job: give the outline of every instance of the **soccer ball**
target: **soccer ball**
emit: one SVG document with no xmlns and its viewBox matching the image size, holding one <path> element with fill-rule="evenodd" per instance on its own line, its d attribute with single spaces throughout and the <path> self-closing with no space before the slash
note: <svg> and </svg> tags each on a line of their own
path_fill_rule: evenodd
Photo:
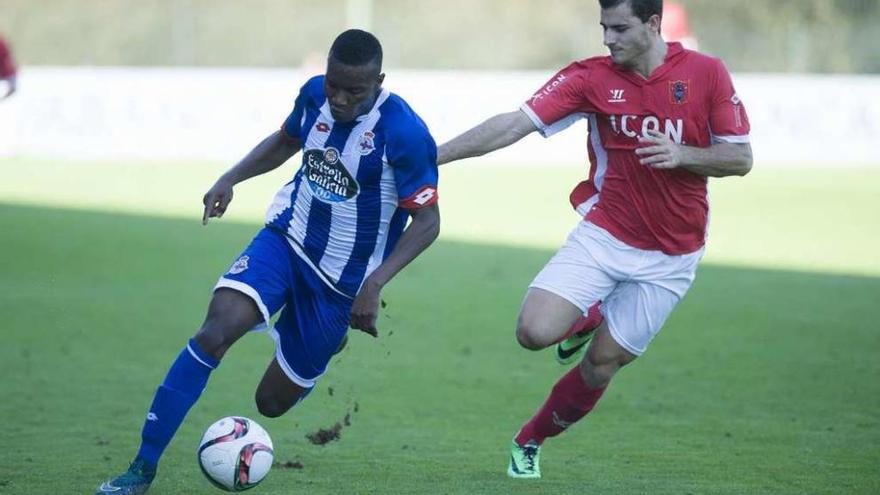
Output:
<svg viewBox="0 0 880 495">
<path fill-rule="evenodd" d="M 203 435 L 198 448 L 198 460 L 202 471 L 211 483 L 224 491 L 238 492 L 254 487 L 268 474 L 273 462 L 273 445 L 268 433 L 253 420 L 243 417 L 225 417 L 210 426 Z"/>
</svg>

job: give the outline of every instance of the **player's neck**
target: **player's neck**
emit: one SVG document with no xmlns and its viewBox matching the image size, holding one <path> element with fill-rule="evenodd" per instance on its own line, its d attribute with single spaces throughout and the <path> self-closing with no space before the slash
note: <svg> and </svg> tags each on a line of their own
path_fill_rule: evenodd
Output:
<svg viewBox="0 0 880 495">
<path fill-rule="evenodd" d="M 353 118 L 349 123 L 358 121 L 358 119 L 368 114 L 372 110 L 376 103 L 382 91 L 382 87 L 379 87 L 373 96 L 363 102 L 359 110 Z"/>
<path fill-rule="evenodd" d="M 659 67 L 664 63 L 668 49 L 667 44 L 658 35 L 654 44 L 647 50 L 641 58 L 635 61 L 633 65 L 629 67 L 630 70 L 641 76 L 645 79 L 648 79 L 655 69 Z"/>
</svg>

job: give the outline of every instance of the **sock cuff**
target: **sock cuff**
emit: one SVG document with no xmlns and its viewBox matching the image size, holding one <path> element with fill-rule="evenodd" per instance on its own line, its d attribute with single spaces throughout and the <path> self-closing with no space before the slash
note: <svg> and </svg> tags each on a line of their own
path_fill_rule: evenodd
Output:
<svg viewBox="0 0 880 495">
<path fill-rule="evenodd" d="M 187 344 L 187 350 L 191 356 L 203 365 L 213 370 L 219 366 L 219 361 L 203 351 L 195 340 L 192 337 Z"/>
</svg>

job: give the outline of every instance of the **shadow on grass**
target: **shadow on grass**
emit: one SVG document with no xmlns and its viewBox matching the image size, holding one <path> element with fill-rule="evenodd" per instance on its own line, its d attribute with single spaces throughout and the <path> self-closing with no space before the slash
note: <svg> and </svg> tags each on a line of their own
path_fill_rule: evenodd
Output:
<svg viewBox="0 0 880 495">
<path fill-rule="evenodd" d="M 519 489 L 531 494 L 550 489 L 565 493 L 581 486 L 584 470 L 602 473 L 590 486 L 615 493 L 707 491 L 794 493 L 835 488 L 856 493 L 878 484 L 880 432 L 876 411 L 880 408 L 880 332 L 880 278 L 702 265 L 696 283 L 645 356 L 623 371 L 589 422 L 555 443 L 542 484 Z M 32 446 L 27 458 L 7 450 L 0 459 L 12 472 L 48 472 L 57 469 L 57 450 L 79 451 L 83 460 L 57 476 L 0 479 L 7 490 L 72 486 L 85 491 L 130 455 L 146 401 L 175 353 L 200 322 L 214 282 L 261 226 L 190 220 L 0 205 L 0 230 L 3 234 L 0 286 L 4 344 L 0 350 L 1 395 L 18 399 L 0 403 L 0 419 L 11 426 L 0 432 L 0 443 Z M 545 355 L 524 352 L 513 340 L 513 325 L 525 289 L 552 251 L 440 241 L 388 286 L 378 342 L 357 334 L 320 384 L 336 394 L 318 393 L 290 419 L 267 420 L 281 456 L 289 446 L 305 469 L 275 473 L 260 490 L 278 494 L 295 485 L 315 493 L 338 493 L 340 480 L 361 492 L 432 493 L 439 482 L 451 493 L 510 491 L 507 480 L 496 476 L 499 448 L 538 405 L 561 372 Z M 268 339 L 242 339 L 212 379 L 210 392 L 194 409 L 178 436 L 197 438 L 201 426 L 224 414 L 253 414 L 252 390 L 272 352 Z M 199 476 L 189 448 L 172 446 L 168 453 L 166 494 Z M 303 434 L 360 407 L 339 443 L 319 450 L 306 444 Z M 454 454 L 468 445 L 468 467 Z M 629 476 L 634 462 L 644 477 Z M 136 395 L 133 405 L 114 399 Z M 598 447 L 615 444 L 611 456 Z M 214 493 L 201 485 L 191 493 Z M 735 466 L 735 475 L 718 467 Z M 364 459 L 365 449 L 379 456 Z"/>
</svg>

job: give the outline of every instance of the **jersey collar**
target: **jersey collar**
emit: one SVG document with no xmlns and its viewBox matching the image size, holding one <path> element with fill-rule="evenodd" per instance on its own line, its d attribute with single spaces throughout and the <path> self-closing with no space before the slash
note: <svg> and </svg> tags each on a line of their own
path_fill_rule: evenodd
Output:
<svg viewBox="0 0 880 495">
<path fill-rule="evenodd" d="M 680 42 L 667 42 L 667 51 L 663 63 L 654 70 L 648 79 L 643 78 L 642 76 L 626 69 L 613 65 L 616 71 L 639 86 L 652 83 L 661 78 L 675 66 L 684 54 L 685 50 Z"/>
<path fill-rule="evenodd" d="M 378 111 L 379 107 L 386 101 L 390 94 L 388 90 L 383 87 L 380 92 L 370 111 L 356 118 L 355 121 L 360 122 L 365 120 Z"/>
</svg>

